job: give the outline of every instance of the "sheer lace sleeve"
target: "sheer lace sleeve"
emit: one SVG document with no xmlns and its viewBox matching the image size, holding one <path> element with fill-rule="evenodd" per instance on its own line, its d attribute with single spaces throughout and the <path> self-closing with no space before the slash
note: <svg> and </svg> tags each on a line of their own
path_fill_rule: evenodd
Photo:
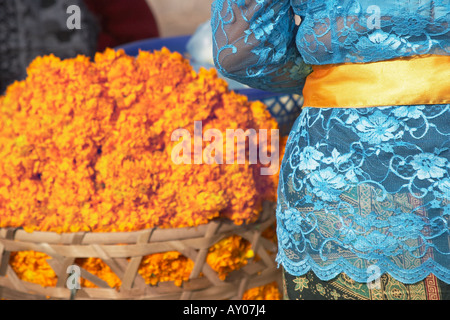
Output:
<svg viewBox="0 0 450 320">
<path fill-rule="evenodd" d="M 211 21 L 213 33 L 213 45 L 215 65 L 219 71 L 225 76 L 255 88 L 276 92 L 301 93 L 307 76 L 312 71 L 310 66 L 305 64 L 296 47 L 295 38 L 297 26 L 295 25 L 294 12 L 289 0 L 217 0 L 213 3 Z"/>
</svg>

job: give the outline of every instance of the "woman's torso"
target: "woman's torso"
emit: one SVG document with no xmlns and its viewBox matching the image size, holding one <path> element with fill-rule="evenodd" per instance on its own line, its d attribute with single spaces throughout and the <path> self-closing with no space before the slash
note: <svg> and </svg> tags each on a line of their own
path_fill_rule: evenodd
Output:
<svg viewBox="0 0 450 320">
<path fill-rule="evenodd" d="M 303 18 L 296 37 L 297 46 L 306 63 L 315 65 L 351 62 L 353 63 L 378 61 L 401 57 L 427 54 L 450 55 L 450 0 L 306 0 L 292 0 L 292 5 L 296 14 Z"/>
</svg>

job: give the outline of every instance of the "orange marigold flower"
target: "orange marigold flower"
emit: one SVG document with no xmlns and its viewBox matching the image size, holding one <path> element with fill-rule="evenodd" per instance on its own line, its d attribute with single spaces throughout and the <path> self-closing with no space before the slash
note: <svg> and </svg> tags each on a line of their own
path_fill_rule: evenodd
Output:
<svg viewBox="0 0 450 320">
<path fill-rule="evenodd" d="M 279 300 L 281 299 L 281 295 L 276 282 L 274 282 L 267 285 L 254 288 L 248 290 L 244 293 L 243 300 Z"/>
<path fill-rule="evenodd" d="M 173 163 L 170 153 L 178 142 L 170 138 L 175 129 L 184 128 L 193 135 L 194 121 L 201 121 L 204 129 L 215 128 L 225 133 L 227 129 L 278 129 L 277 124 L 261 102 L 249 102 L 246 97 L 229 90 L 225 81 L 219 78 L 216 71 L 201 69 L 197 74 L 184 57 L 165 48 L 160 51 L 139 53 L 137 57 L 127 56 L 124 51 L 108 49 L 102 53 L 97 53 L 93 61 L 84 56 L 63 60 L 52 55 L 36 58 L 28 68 L 28 77 L 11 85 L 0 99 L 0 227 L 23 227 L 26 231 L 73 232 L 85 231 L 96 232 L 132 231 L 150 228 L 176 228 L 201 225 L 219 217 L 231 219 L 236 224 L 251 223 L 257 221 L 264 200 L 276 200 L 277 176 L 264 176 L 260 174 L 261 164 L 193 165 Z M 189 277 L 193 262 L 177 253 L 162 253 L 145 257 L 139 271 L 148 283 L 155 284 L 161 281 L 175 281 L 179 285 Z M 253 254 L 247 243 L 238 237 L 231 237 L 223 240 L 211 249 L 206 262 L 224 278 L 230 272 L 243 266 Z M 44 285 L 55 285 L 55 275 L 45 262 L 46 255 L 29 252 L 18 252 L 11 259 L 11 265 L 21 278 Z M 88 259 L 78 262 L 87 270 L 101 278 L 112 287 L 120 287 L 120 281 L 100 259 Z M 209 144 L 205 141 L 201 141 L 202 151 Z M 269 142 L 265 151 L 273 151 Z M 83 284 L 91 287 L 87 280 Z"/>
</svg>

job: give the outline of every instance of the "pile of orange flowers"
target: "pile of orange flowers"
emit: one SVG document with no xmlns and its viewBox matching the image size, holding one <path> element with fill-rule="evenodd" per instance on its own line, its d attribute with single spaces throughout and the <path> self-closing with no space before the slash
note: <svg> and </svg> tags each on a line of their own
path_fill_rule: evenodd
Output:
<svg viewBox="0 0 450 320">
<path fill-rule="evenodd" d="M 136 57 L 127 56 L 123 51 L 108 50 L 98 53 L 93 61 L 84 56 L 63 60 L 52 56 L 38 57 L 29 65 L 27 78 L 10 86 L 5 95 L 0 97 L 0 227 L 23 227 L 26 231 L 77 232 L 104 232 L 133 231 L 151 228 L 176 228 L 201 225 L 217 218 L 227 218 L 238 224 L 256 222 L 264 200 L 275 200 L 278 175 L 264 176 L 260 174 L 261 164 L 176 164 L 171 158 L 172 150 L 180 142 L 170 139 L 175 129 L 184 128 L 194 137 L 194 121 L 202 121 L 203 129 L 214 128 L 224 132 L 228 129 L 277 129 L 277 124 L 261 102 L 249 102 L 245 97 L 228 90 L 226 82 L 218 78 L 215 70 L 201 70 L 196 74 L 187 59 L 166 49 L 152 53 L 142 52 Z M 139 272 L 151 285 L 163 281 L 174 281 L 179 285 L 188 278 L 194 262 L 174 252 L 151 255 L 143 259 Z M 207 261 L 222 279 L 230 272 L 243 266 L 253 253 L 247 242 L 239 237 L 229 237 L 210 249 Z M 55 276 L 45 261 L 48 257 L 43 254 L 30 252 L 16 252 L 11 259 L 11 264 L 22 279 L 48 286 L 55 285 Z M 100 259 L 84 259 L 79 262 L 82 267 L 102 278 L 112 287 L 120 287 L 120 281 Z M 203 148 L 211 143 L 203 141 Z"/>
</svg>

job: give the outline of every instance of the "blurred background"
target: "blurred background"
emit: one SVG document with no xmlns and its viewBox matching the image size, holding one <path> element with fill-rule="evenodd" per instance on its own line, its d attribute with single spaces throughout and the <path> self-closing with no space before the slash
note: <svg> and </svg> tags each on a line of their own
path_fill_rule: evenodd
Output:
<svg viewBox="0 0 450 320">
<path fill-rule="evenodd" d="M 160 35 L 164 37 L 176 36 L 190 34 L 194 33 L 198 25 L 206 21 L 210 18 L 210 11 L 212 0 L 146 0 L 154 14 L 158 24 Z"/>
<path fill-rule="evenodd" d="M 172 37 L 186 35 L 192 35 L 201 24 L 209 20 L 212 0 L 0 0 L 0 94 L 6 90 L 7 86 L 16 80 L 23 80 L 26 76 L 26 68 L 35 57 L 44 55 L 53 54 L 63 59 L 74 57 L 79 54 L 93 57 L 96 51 L 102 51 L 107 47 L 114 48 L 121 45 L 145 39 Z M 79 8 L 80 24 L 81 28 L 71 29 L 67 27 L 68 20 L 74 12 L 67 12 L 68 8 L 73 6 Z"/>
</svg>

